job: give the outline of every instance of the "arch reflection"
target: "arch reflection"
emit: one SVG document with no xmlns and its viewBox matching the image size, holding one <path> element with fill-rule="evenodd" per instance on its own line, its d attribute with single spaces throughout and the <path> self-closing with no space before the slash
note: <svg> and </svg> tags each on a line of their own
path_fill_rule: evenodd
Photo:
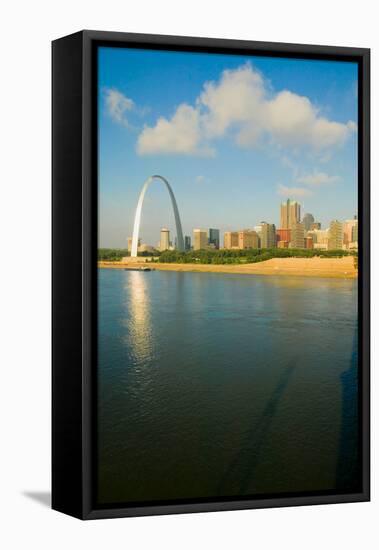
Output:
<svg viewBox="0 0 379 550">
<path fill-rule="evenodd" d="M 146 282 L 146 274 L 141 272 L 132 271 L 128 272 L 126 289 L 128 300 L 129 318 L 127 322 L 129 335 L 129 349 L 132 356 L 136 363 L 145 363 L 152 358 L 153 340 L 151 317 L 151 308 L 149 288 Z"/>
</svg>

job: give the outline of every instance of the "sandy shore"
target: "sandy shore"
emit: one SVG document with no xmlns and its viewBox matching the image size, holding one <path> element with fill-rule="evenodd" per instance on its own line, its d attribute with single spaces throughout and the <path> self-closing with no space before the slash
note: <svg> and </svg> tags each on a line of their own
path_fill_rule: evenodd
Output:
<svg viewBox="0 0 379 550">
<path fill-rule="evenodd" d="M 313 277 L 340 278 L 357 278 L 357 270 L 354 266 L 354 258 L 350 256 L 341 258 L 274 258 L 263 262 L 252 264 L 236 264 L 232 265 L 228 264 L 217 265 L 207 264 L 185 264 L 161 263 L 147 264 L 143 262 L 133 262 L 127 263 L 102 261 L 97 263 L 100 268 L 116 268 L 123 269 L 134 268 L 138 266 L 149 266 L 156 270 L 176 271 L 185 272 L 201 272 L 264 275 L 298 276 Z"/>
</svg>

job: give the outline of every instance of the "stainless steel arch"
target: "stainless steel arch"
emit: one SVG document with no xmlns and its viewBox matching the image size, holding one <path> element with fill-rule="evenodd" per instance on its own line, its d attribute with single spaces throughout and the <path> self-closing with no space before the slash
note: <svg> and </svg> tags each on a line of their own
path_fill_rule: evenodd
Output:
<svg viewBox="0 0 379 550">
<path fill-rule="evenodd" d="M 169 182 L 162 176 L 158 175 L 151 175 L 145 182 L 142 188 L 137 205 L 134 222 L 131 253 L 131 257 L 137 257 L 138 251 L 138 243 L 140 227 L 142 207 L 145 194 L 147 189 L 154 179 L 160 179 L 166 186 L 170 196 L 173 208 L 175 220 L 177 237 L 177 247 L 179 251 L 184 251 L 184 244 L 182 228 L 179 212 L 175 197 Z"/>
</svg>

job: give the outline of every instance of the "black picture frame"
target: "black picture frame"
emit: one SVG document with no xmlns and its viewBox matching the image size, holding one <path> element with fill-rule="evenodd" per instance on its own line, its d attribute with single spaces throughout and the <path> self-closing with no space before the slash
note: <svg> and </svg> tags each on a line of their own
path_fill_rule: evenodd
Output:
<svg viewBox="0 0 379 550">
<path fill-rule="evenodd" d="M 370 171 L 370 49 L 277 43 L 93 31 L 85 30 L 52 42 L 52 156 L 53 210 L 52 292 L 52 508 L 81 519 L 87 519 L 291 506 L 366 501 L 370 499 Z M 240 54 L 293 58 L 356 61 L 359 68 L 358 159 L 359 205 L 359 278 L 358 282 L 359 354 L 359 372 L 360 449 L 362 480 L 360 492 L 335 494 L 283 495 L 273 498 L 250 498 L 133 504 L 123 507 L 97 508 L 94 503 L 94 478 L 96 418 L 96 381 L 95 370 L 96 360 L 97 308 L 96 256 L 97 244 L 97 155 L 96 48 L 101 45 L 136 48 Z"/>
</svg>

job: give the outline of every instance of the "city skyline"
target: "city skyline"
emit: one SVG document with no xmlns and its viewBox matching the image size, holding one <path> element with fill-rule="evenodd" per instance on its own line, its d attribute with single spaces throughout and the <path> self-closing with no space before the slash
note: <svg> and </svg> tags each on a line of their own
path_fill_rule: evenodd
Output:
<svg viewBox="0 0 379 550">
<path fill-rule="evenodd" d="M 358 218 L 356 214 L 351 217 L 338 220 L 334 217 L 325 228 L 310 212 L 301 212 L 301 204 L 289 198 L 279 204 L 280 225 L 263 220 L 253 227 L 235 228 L 230 231 L 221 232 L 219 228 L 193 228 L 190 235 L 184 235 L 184 242 L 183 251 L 206 249 L 210 250 L 225 249 L 275 248 L 333 249 L 358 249 Z M 165 227 L 160 229 L 160 237 L 157 245 L 142 241 L 138 237 L 138 252 L 152 252 L 178 249 L 176 236 L 173 242 L 170 228 Z M 128 250 L 131 251 L 132 238 L 128 236 Z"/>
<path fill-rule="evenodd" d="M 237 227 L 230 228 L 230 224 L 226 224 L 228 229 L 223 230 L 219 227 L 224 227 L 225 224 L 221 222 L 212 228 L 209 223 L 204 223 L 196 227 L 191 228 L 187 231 L 183 231 L 183 238 L 188 237 L 193 241 L 193 233 L 195 230 L 218 231 L 219 235 L 219 248 L 223 240 L 225 233 L 232 231 L 242 231 L 248 229 L 253 229 L 263 223 L 275 226 L 277 230 L 287 229 L 290 228 L 292 222 L 283 225 L 282 221 L 278 222 L 261 216 L 261 220 L 245 224 L 241 224 Z M 281 220 L 282 205 L 288 202 L 299 204 L 300 221 L 303 221 L 304 217 L 312 216 L 313 220 L 312 224 L 320 226 L 318 229 L 326 230 L 332 221 L 339 221 L 342 223 L 353 220 L 357 217 L 357 212 L 353 212 L 351 215 L 347 215 L 340 218 L 333 217 L 325 223 L 320 222 L 318 216 L 314 217 L 314 212 L 308 211 L 304 211 L 301 203 L 290 198 L 285 201 L 281 201 L 279 213 L 276 220 Z M 155 243 L 160 240 L 158 235 L 163 230 L 167 231 L 176 238 L 175 221 L 173 217 L 171 226 L 167 224 L 158 228 L 158 233 L 154 235 L 151 241 L 143 237 L 143 223 L 140 231 L 139 244 L 144 244 L 155 247 Z M 125 238 L 126 245 L 114 248 L 128 248 L 128 243 L 131 242 L 131 235 L 127 235 Z M 187 227 L 188 225 L 182 221 L 182 225 Z M 170 242 L 175 242 L 172 238 Z M 111 247 L 103 247 L 106 248 L 113 248 Z"/>
<path fill-rule="evenodd" d="M 149 173 L 163 173 L 173 187 L 181 214 L 184 235 L 192 235 L 192 228 L 217 227 L 223 233 L 237 227 L 252 227 L 263 220 L 279 225 L 277 201 L 290 197 L 300 202 L 303 212 L 312 212 L 324 226 L 334 219 L 352 218 L 357 209 L 357 99 L 356 94 L 357 66 L 352 63 L 152 51 L 99 48 L 99 246 L 124 248 L 132 231 L 134 211 L 140 189 Z M 161 227 L 174 227 L 169 198 L 159 185 L 152 185 L 147 194 L 142 214 L 141 235 L 143 242 L 155 242 Z M 164 86 L 150 84 L 156 76 L 156 82 L 165 82 Z"/>
</svg>

